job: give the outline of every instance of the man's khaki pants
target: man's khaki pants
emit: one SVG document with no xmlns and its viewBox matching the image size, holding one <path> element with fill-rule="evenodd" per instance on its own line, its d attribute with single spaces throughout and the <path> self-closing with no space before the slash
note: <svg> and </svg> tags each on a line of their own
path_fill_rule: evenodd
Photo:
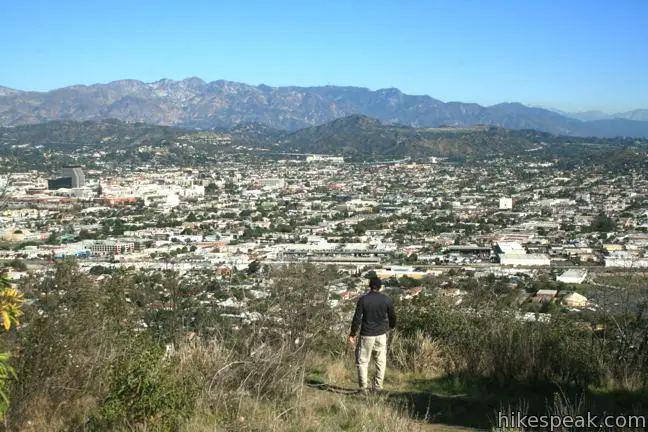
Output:
<svg viewBox="0 0 648 432">
<path fill-rule="evenodd" d="M 387 333 L 379 336 L 359 336 L 359 340 L 356 349 L 356 364 L 358 372 L 358 379 L 360 388 L 365 390 L 368 386 L 368 370 L 371 357 L 373 356 L 376 368 L 373 384 L 374 389 L 379 390 L 382 388 L 386 365 L 387 347 Z"/>
</svg>

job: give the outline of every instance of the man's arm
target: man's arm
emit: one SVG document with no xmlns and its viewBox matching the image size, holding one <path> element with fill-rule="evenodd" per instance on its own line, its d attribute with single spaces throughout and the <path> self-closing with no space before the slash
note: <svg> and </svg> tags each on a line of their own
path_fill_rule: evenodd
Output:
<svg viewBox="0 0 648 432">
<path fill-rule="evenodd" d="M 360 328 L 361 324 L 363 309 L 362 302 L 364 297 L 360 297 L 357 303 L 354 315 L 352 321 L 350 337 L 356 337 Z"/>
<path fill-rule="evenodd" d="M 389 299 L 388 302 L 388 307 L 387 309 L 389 324 L 390 329 L 394 329 L 396 326 L 396 315 L 395 310 L 393 304 Z"/>
</svg>

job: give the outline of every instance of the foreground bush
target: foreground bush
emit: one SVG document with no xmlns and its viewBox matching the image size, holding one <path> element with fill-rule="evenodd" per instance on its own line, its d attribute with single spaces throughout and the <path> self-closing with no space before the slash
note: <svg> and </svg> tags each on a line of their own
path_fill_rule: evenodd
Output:
<svg viewBox="0 0 648 432">
<path fill-rule="evenodd" d="M 422 347 L 426 337 L 436 346 L 435 351 L 443 353 L 440 360 L 446 373 L 467 375 L 494 380 L 500 386 L 509 386 L 515 384 L 546 384 L 581 387 L 598 386 L 613 381 L 618 383 L 629 382 L 627 374 L 634 375 L 632 382 L 644 382 L 648 375 L 644 360 L 648 359 L 648 344 L 629 346 L 633 340 L 644 340 L 648 330 L 648 317 L 646 313 L 640 321 L 636 316 L 624 327 L 627 331 L 622 335 L 611 333 L 609 339 L 598 338 L 586 326 L 560 315 L 554 316 L 550 322 L 528 322 L 520 320 L 513 312 L 505 310 L 485 309 L 479 311 L 449 307 L 442 298 L 419 298 L 401 306 L 399 328 L 400 336 L 406 340 L 420 340 L 416 349 L 410 347 L 406 358 L 411 360 Z M 397 356 L 395 360 L 403 367 L 405 362 Z M 619 364 L 623 358 L 627 359 L 622 369 Z M 629 330 L 633 331 L 633 337 L 629 339 Z M 637 327 L 644 329 L 643 333 L 638 332 Z"/>
<path fill-rule="evenodd" d="M 176 358 L 165 358 L 165 350 L 145 336 L 133 338 L 131 345 L 118 356 L 110 367 L 108 390 L 105 397 L 84 427 L 91 430 L 112 430 L 131 429 L 138 425 L 145 425 L 153 430 L 166 431 L 176 431 L 184 420 L 192 416 L 198 389 L 198 383 L 195 375 L 178 370 L 179 363 Z"/>
<path fill-rule="evenodd" d="M 70 262 L 58 264 L 54 273 L 41 282 L 29 281 L 24 288 L 35 301 L 26 309 L 25 326 L 12 342 L 13 360 L 19 379 L 13 382 L 7 422 L 9 430 L 130 430 L 134 429 L 164 431 L 178 430 L 194 413 L 217 413 L 224 423 L 238 421 L 240 405 L 247 401 L 275 404 L 282 410 L 288 409 L 301 396 L 308 357 L 315 351 L 326 351 L 331 332 L 330 325 L 335 315 L 326 304 L 326 293 L 319 284 L 311 284 L 320 276 L 322 283 L 336 274 L 306 269 L 289 269 L 275 275 L 278 284 L 272 297 L 261 308 L 271 311 L 253 325 L 234 330 L 229 323 L 201 334 L 200 329 L 183 327 L 193 312 L 191 303 L 182 310 L 171 310 L 169 314 L 152 314 L 143 299 L 139 305 L 129 300 L 129 293 L 136 291 L 141 277 L 119 272 L 101 283 L 93 283 Z M 138 293 L 139 297 L 157 301 L 154 293 L 158 285 L 150 284 L 150 292 Z M 179 281 L 162 277 L 158 286 L 177 286 Z"/>
</svg>

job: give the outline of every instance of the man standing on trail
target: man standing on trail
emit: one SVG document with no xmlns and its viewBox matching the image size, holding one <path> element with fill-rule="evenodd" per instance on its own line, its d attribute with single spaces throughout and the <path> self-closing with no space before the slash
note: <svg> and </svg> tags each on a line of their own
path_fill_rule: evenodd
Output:
<svg viewBox="0 0 648 432">
<path fill-rule="evenodd" d="M 373 390 L 378 391 L 382 389 L 386 365 L 387 345 L 387 332 L 396 326 L 396 316 L 393 305 L 389 298 L 380 292 L 382 284 L 380 278 L 374 276 L 369 279 L 370 291 L 358 299 L 351 327 L 349 342 L 356 347 L 356 362 L 360 391 L 368 394 L 368 369 L 370 360 L 373 354 L 376 368 L 373 384 Z M 358 330 L 360 335 L 360 341 L 357 340 Z"/>
</svg>

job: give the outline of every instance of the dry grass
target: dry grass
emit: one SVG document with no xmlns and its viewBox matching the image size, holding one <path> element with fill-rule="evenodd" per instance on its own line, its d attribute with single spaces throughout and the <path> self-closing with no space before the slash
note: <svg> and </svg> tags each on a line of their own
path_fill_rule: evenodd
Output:
<svg viewBox="0 0 648 432">
<path fill-rule="evenodd" d="M 356 368 L 353 359 L 333 359 L 335 360 L 330 360 L 326 366 L 326 370 L 324 374 L 325 382 L 332 385 L 344 387 L 353 387 L 357 386 L 357 381 Z"/>
<path fill-rule="evenodd" d="M 304 384 L 304 372 L 314 365 L 318 366 L 326 383 L 346 388 L 356 388 L 355 368 L 352 350 L 347 351 L 347 355 L 331 358 L 309 354 L 303 357 L 294 357 L 296 347 L 289 345 L 267 352 L 262 349 L 251 350 L 255 355 L 243 355 L 219 340 L 205 341 L 196 339 L 183 342 L 166 358 L 178 365 L 174 372 L 178 376 L 195 376 L 201 383 L 194 414 L 183 423 L 181 430 L 186 432 L 253 431 L 367 431 L 395 431 L 458 430 L 416 421 L 406 406 L 400 406 L 385 397 L 363 397 L 352 395 L 342 395 L 311 388 Z M 43 413 L 42 418 L 36 415 L 18 429 L 32 432 L 69 430 L 71 412 L 76 417 L 85 418 L 98 408 L 101 401 L 87 397 L 72 398 L 54 412 L 46 405 L 48 401 L 43 400 L 41 410 L 37 401 L 29 408 L 32 413 Z M 400 388 L 411 374 L 388 364 L 387 387 Z M 148 424 L 132 425 L 131 430 L 154 431 Z M 268 388 L 281 389 L 279 394 L 267 393 Z M 303 363 L 289 363 L 292 358 Z"/>
<path fill-rule="evenodd" d="M 62 417 L 52 418 L 49 414 L 50 410 L 49 405 L 49 401 L 43 397 L 37 397 L 32 400 L 28 414 L 18 426 L 22 431 L 37 432 L 51 430 L 61 430 L 64 426 L 64 420 Z"/>
<path fill-rule="evenodd" d="M 394 365 L 402 370 L 417 373 L 438 373 L 446 370 L 448 366 L 442 343 L 425 335 L 422 331 L 417 331 L 412 338 L 405 338 L 396 330 L 391 336 L 391 341 L 389 345 L 390 353 L 390 358 Z"/>
<path fill-rule="evenodd" d="M 227 420 L 217 415 L 209 414 L 198 415 L 188 422 L 183 430 L 187 432 L 218 431 L 232 430 L 277 432 L 282 431 L 365 431 L 369 430 L 384 431 L 423 431 L 430 430 L 428 425 L 412 420 L 404 408 L 395 407 L 385 400 L 379 399 L 363 399 L 329 393 L 311 389 L 305 389 L 303 399 L 295 401 L 294 405 L 284 409 L 266 402 L 250 399 L 242 400 L 235 415 Z"/>
<path fill-rule="evenodd" d="M 386 400 L 380 399 L 358 400 L 350 400 L 339 396 L 329 406 L 332 415 L 321 417 L 322 428 L 314 430 L 328 431 L 335 430 L 364 431 L 368 430 L 385 431 L 399 431 L 403 430 L 416 431 L 424 431 L 424 425 L 411 419 L 405 408 L 392 406 Z"/>
<path fill-rule="evenodd" d="M 396 405 L 385 398 L 375 397 L 367 398 L 338 394 L 310 388 L 296 377 L 285 376 L 295 387 L 291 397 L 280 401 L 248 392 L 232 391 L 233 377 L 238 376 L 235 369 L 241 365 L 233 364 L 233 353 L 220 348 L 216 342 L 206 345 L 191 343 L 180 347 L 175 355 L 180 356 L 182 367 L 200 369 L 205 378 L 211 376 L 215 385 L 206 385 L 197 402 L 197 413 L 184 425 L 184 431 L 301 431 L 334 431 L 338 430 L 355 431 L 375 430 L 380 431 L 394 431 L 407 430 L 411 431 L 428 430 L 428 425 L 415 421 L 405 407 Z M 331 359 L 312 355 L 304 360 L 308 367 L 319 367 L 327 384 L 348 388 L 355 388 L 355 368 L 351 352 L 348 356 Z"/>
</svg>

